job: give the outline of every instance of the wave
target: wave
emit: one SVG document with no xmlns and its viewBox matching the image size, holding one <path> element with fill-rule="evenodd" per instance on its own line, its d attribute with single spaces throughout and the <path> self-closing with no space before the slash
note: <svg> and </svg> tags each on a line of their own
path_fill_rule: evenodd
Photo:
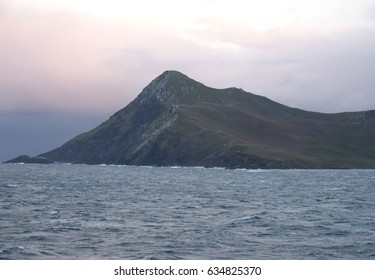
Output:
<svg viewBox="0 0 375 280">
<path fill-rule="evenodd" d="M 20 186 L 19 184 L 15 183 L 7 183 L 0 185 L 0 187 L 7 188 L 16 188 Z"/>
</svg>

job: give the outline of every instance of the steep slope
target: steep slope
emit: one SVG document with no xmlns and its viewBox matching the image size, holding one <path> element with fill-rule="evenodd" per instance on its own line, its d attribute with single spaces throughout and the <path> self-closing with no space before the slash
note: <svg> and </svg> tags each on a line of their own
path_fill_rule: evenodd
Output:
<svg viewBox="0 0 375 280">
<path fill-rule="evenodd" d="M 232 168 L 236 167 L 251 168 L 375 168 L 375 111 L 332 114 L 314 113 L 288 107 L 265 98 L 234 88 L 220 90 L 207 87 L 176 71 L 166 71 L 150 83 L 133 102 L 96 128 L 80 135 L 58 148 L 39 156 L 51 161 L 96 164 L 100 163 L 113 164 L 148 165 L 217 166 Z"/>
</svg>

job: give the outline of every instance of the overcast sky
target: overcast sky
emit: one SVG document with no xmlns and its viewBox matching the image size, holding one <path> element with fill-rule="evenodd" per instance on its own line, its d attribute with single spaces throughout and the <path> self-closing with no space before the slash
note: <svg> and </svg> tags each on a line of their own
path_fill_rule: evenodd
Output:
<svg viewBox="0 0 375 280">
<path fill-rule="evenodd" d="M 244 0 L 160 0 L 156 1 L 96 0 L 0 0 L 0 160 L 23 153 L 34 155 L 58 146 L 77 134 L 95 126 L 134 99 L 149 82 L 164 71 L 170 69 L 178 70 L 207 85 L 215 88 L 238 87 L 293 107 L 322 112 L 354 111 L 375 109 L 375 2 L 371 0 L 264 0 L 260 1 Z"/>
</svg>

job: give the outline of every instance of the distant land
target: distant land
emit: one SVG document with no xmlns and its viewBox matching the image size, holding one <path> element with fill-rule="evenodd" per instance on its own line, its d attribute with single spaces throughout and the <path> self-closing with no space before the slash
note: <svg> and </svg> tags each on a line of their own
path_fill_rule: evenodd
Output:
<svg viewBox="0 0 375 280">
<path fill-rule="evenodd" d="M 330 114 L 311 112 L 289 107 L 273 101 L 265 97 L 256 95 L 237 88 L 217 89 L 208 87 L 176 71 L 166 71 L 155 79 L 127 106 L 114 114 L 106 121 L 92 130 L 79 135 L 58 148 L 35 157 L 21 156 L 7 162 L 49 163 L 58 162 L 65 163 L 88 164 L 140 165 L 151 166 L 195 166 L 237 168 L 300 168 L 304 169 L 311 168 L 323 169 L 334 168 L 375 168 L 375 111 L 349 112 Z"/>
</svg>

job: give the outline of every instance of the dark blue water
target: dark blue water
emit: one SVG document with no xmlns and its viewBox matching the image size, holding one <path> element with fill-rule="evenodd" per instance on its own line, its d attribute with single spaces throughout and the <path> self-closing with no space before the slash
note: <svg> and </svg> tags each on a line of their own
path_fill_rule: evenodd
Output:
<svg viewBox="0 0 375 280">
<path fill-rule="evenodd" d="M 375 259 L 375 170 L 269 170 L 262 171 L 191 168 L 159 168 L 116 166 L 54 165 L 10 165 L 0 164 L 0 259 Z"/>
</svg>

